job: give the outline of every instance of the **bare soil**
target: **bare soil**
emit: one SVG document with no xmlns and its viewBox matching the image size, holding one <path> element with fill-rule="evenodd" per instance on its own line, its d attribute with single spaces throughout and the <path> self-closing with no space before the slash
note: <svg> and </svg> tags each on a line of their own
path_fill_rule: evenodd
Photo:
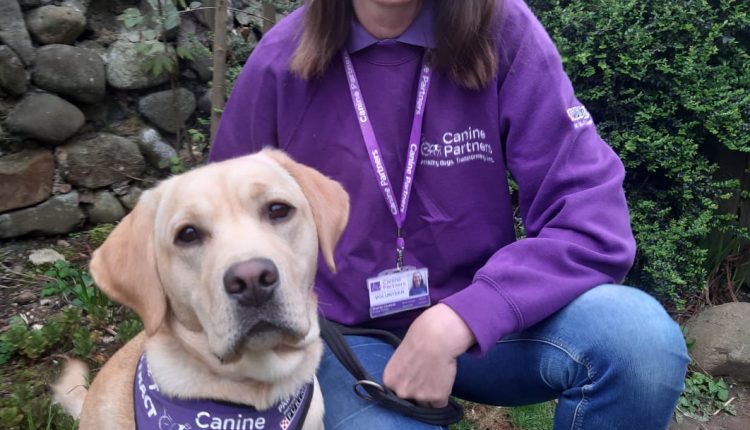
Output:
<svg viewBox="0 0 750 430">
<path fill-rule="evenodd" d="M 750 429 L 750 385 L 742 384 L 732 384 L 735 386 L 730 387 L 730 400 L 733 399 L 732 404 L 737 408 L 737 415 L 733 416 L 725 413 L 720 413 L 714 416 L 706 423 L 700 422 L 686 417 L 682 423 L 674 423 L 670 425 L 669 430 L 746 430 Z"/>
</svg>

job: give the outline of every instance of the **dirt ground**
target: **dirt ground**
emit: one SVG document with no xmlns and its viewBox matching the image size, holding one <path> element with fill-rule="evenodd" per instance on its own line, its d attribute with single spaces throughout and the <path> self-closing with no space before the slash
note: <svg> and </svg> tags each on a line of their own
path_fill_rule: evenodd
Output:
<svg viewBox="0 0 750 430">
<path fill-rule="evenodd" d="M 736 406 L 737 411 L 737 415 L 733 416 L 725 413 L 718 414 L 712 417 L 709 422 L 704 423 L 688 418 L 681 423 L 673 423 L 668 430 L 746 430 L 750 429 L 750 385 L 745 385 L 735 384 L 730 390 L 730 399 L 736 399 L 731 403 Z"/>
</svg>

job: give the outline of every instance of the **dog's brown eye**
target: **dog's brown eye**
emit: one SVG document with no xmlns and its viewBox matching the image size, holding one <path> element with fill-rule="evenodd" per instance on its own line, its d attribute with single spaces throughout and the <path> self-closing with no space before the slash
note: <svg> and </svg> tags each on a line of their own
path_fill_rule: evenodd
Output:
<svg viewBox="0 0 750 430">
<path fill-rule="evenodd" d="M 187 226 L 179 230 L 175 238 L 175 244 L 180 245 L 189 245 L 197 243 L 201 240 L 201 232 L 196 228 L 192 226 Z"/>
<path fill-rule="evenodd" d="M 280 220 L 288 217 L 293 208 L 287 204 L 281 203 L 271 203 L 268 207 L 268 215 L 271 220 Z"/>
</svg>

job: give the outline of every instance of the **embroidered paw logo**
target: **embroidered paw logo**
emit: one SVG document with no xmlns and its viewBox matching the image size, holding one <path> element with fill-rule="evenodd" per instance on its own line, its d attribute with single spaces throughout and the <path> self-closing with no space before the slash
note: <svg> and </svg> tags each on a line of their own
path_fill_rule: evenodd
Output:
<svg viewBox="0 0 750 430">
<path fill-rule="evenodd" d="M 432 144 L 425 140 L 423 140 L 420 149 L 421 155 L 427 157 L 431 157 L 440 156 L 442 152 L 440 145 L 436 144 Z"/>
</svg>

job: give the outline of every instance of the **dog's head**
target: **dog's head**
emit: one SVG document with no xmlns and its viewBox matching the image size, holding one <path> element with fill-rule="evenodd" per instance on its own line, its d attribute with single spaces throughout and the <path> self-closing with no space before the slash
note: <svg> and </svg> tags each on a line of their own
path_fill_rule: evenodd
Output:
<svg viewBox="0 0 750 430">
<path fill-rule="evenodd" d="M 318 336 L 316 300 L 312 289 L 317 263 L 318 248 L 330 269 L 334 270 L 333 249 L 345 226 L 348 215 L 348 195 L 338 183 L 274 150 L 265 150 L 258 154 L 208 165 L 165 181 L 155 188 L 144 193 L 134 210 L 119 224 L 101 247 L 94 254 L 90 268 L 96 284 L 111 298 L 135 310 L 142 319 L 148 335 L 153 335 L 163 328 L 183 333 L 182 337 L 205 344 L 206 353 L 227 364 L 248 353 L 271 349 L 297 348 Z"/>
</svg>

